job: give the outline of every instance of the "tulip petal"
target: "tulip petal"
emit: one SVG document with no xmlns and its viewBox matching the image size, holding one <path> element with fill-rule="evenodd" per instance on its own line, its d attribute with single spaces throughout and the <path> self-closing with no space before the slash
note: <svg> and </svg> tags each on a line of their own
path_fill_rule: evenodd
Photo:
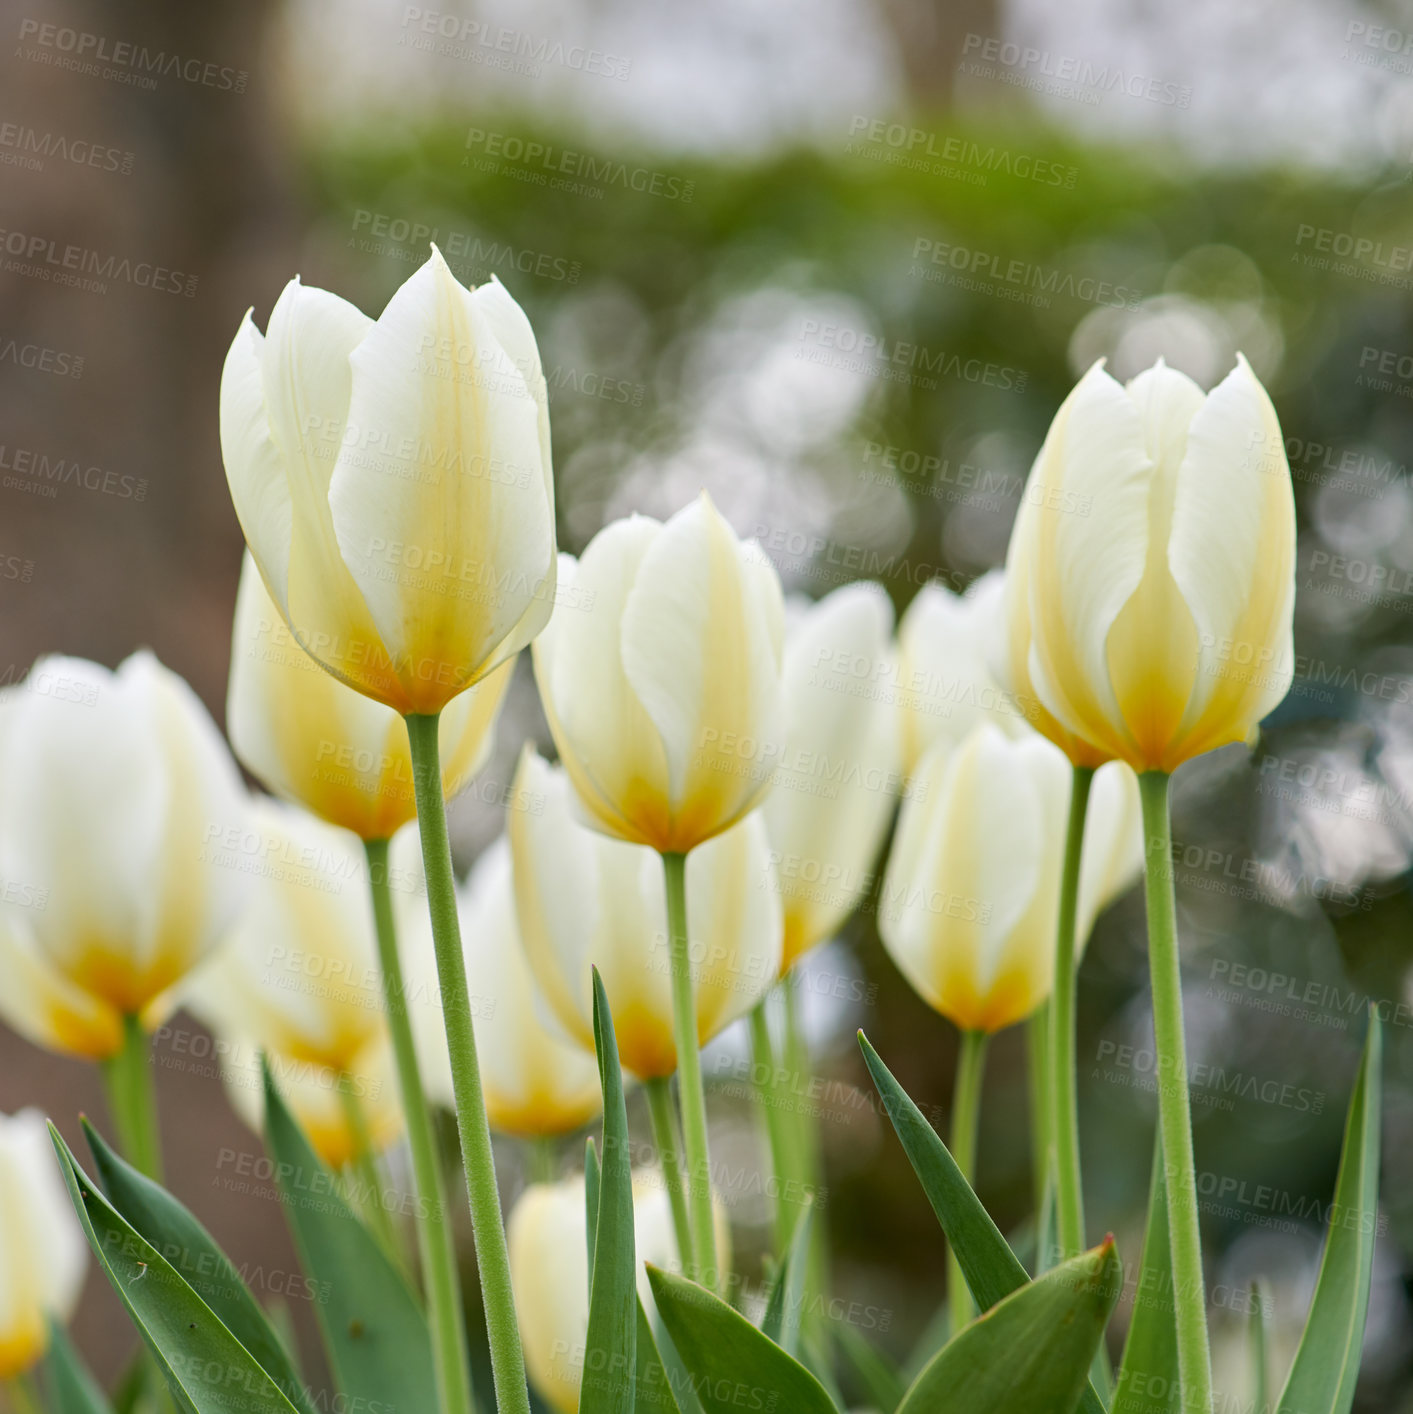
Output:
<svg viewBox="0 0 1413 1414">
<path fill-rule="evenodd" d="M 457 692 L 481 678 L 541 627 L 552 609 L 555 557 L 553 511 L 543 460 L 541 407 L 524 374 L 496 337 L 495 324 L 505 325 L 504 309 L 476 298 L 457 282 L 434 247 L 432 258 L 397 290 L 376 324 L 351 355 L 350 426 L 377 431 L 375 448 L 344 447 L 330 481 L 329 497 L 337 543 L 391 655 L 411 711 L 436 712 Z"/>
<path fill-rule="evenodd" d="M 117 1054 L 123 1043 L 123 1020 L 115 1007 L 79 987 L 56 968 L 17 908 L 7 908 L 0 920 L 0 973 L 6 980 L 0 991 L 0 1015 L 10 1027 L 37 1045 L 93 1060 L 104 1060 Z"/>
<path fill-rule="evenodd" d="M 1200 656 L 1197 686 L 1183 723 L 1182 759 L 1233 740 L 1239 740 L 1286 695 L 1293 673 L 1292 619 L 1294 598 L 1295 518 L 1293 491 L 1280 428 L 1271 400 L 1242 356 L 1193 418 L 1177 486 L 1168 556 L 1171 570 L 1196 624 Z"/>
<path fill-rule="evenodd" d="M 770 768 L 780 752 L 779 673 L 784 609 L 777 579 L 756 548 L 742 545 L 705 494 L 671 518 L 645 553 L 623 611 L 621 637 L 624 672 L 662 740 L 667 759 L 673 810 L 673 837 L 661 847 L 686 850 L 745 816 L 770 786 Z"/>
</svg>

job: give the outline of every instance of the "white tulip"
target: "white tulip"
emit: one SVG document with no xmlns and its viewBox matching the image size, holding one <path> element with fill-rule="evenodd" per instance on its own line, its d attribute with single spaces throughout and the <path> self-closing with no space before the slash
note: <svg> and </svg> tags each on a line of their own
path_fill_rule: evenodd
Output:
<svg viewBox="0 0 1413 1414">
<path fill-rule="evenodd" d="M 0 1013 L 19 1033 L 49 1048 L 94 1059 L 111 1058 L 122 1046 L 125 1015 L 155 1024 L 168 992 L 224 935 L 242 903 L 245 878 L 221 858 L 222 842 L 241 834 L 246 799 L 236 768 L 206 710 L 185 682 L 144 651 L 128 658 L 115 673 L 85 660 L 55 656 L 39 660 L 23 684 L 4 693 L 0 714 L 0 874 L 5 901 L 0 916 Z"/>
<path fill-rule="evenodd" d="M 0 1115 L 0 1380 L 7 1381 L 28 1371 L 44 1354 L 49 1342 L 48 1320 L 66 1321 L 76 1305 L 87 1270 L 88 1248 L 59 1168 L 44 1117 L 37 1109 L 25 1109 L 11 1116 Z"/>
<path fill-rule="evenodd" d="M 663 524 L 639 515 L 612 523 L 593 538 L 578 561 L 561 556 L 559 602 L 549 626 L 533 645 L 535 672 L 547 718 L 587 820 L 604 833 L 667 853 L 686 853 L 739 821 L 763 799 L 781 749 L 779 682 L 784 613 L 778 576 L 757 545 L 740 542 L 705 494 Z"/>
<path fill-rule="evenodd" d="M 430 259 L 399 288 L 376 323 L 336 295 L 290 281 L 274 308 L 264 337 L 247 314 L 228 353 L 221 382 L 221 444 L 232 498 L 248 544 L 274 599 L 299 643 L 336 677 L 401 713 L 434 713 L 529 642 L 549 618 L 555 587 L 555 541 L 547 392 L 533 333 L 521 309 L 496 279 L 472 292 L 459 285 L 435 246 Z"/>
<path fill-rule="evenodd" d="M 573 809 L 568 774 L 525 749 L 517 772 L 514 798 L 526 806 L 510 812 L 508 823 L 519 928 L 531 967 L 560 1023 L 589 1051 L 593 1048 L 591 967 L 598 966 L 608 996 L 623 1066 L 643 1080 L 669 1075 L 676 1069 L 666 909 L 661 862 L 651 849 L 611 839 L 581 824 Z M 688 934 L 699 1042 L 704 1043 L 759 1002 L 779 974 L 782 944 L 782 909 L 764 824 L 758 811 L 686 857 Z"/>
</svg>

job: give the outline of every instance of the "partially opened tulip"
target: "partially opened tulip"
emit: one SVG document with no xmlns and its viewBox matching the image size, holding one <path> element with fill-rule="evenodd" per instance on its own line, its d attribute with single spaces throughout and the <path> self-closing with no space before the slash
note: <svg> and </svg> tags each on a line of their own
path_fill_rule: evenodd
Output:
<svg viewBox="0 0 1413 1414">
<path fill-rule="evenodd" d="M 899 728 L 904 770 L 911 775 L 928 749 L 941 739 L 956 745 L 975 725 L 989 720 L 1011 736 L 1020 733 L 1026 723 L 1026 706 L 995 677 L 991 650 L 996 628 L 996 601 L 1001 589 L 1001 576 L 992 573 L 977 581 L 961 596 L 935 580 L 923 586 L 901 617 L 898 635 L 898 668 Z"/>
<path fill-rule="evenodd" d="M 583 1175 L 552 1184 L 533 1184 L 520 1195 L 509 1215 L 508 1234 L 517 1310 L 531 1384 L 540 1398 L 561 1414 L 576 1414 L 580 1407 L 589 1315 L 587 1220 Z M 643 1168 L 633 1176 L 634 1239 L 638 1292 L 646 1312 L 655 1310 L 644 1264 L 675 1272 L 683 1271 L 660 1172 Z M 723 1209 L 714 1203 L 714 1228 L 718 1265 L 724 1268 L 729 1257 L 730 1237 Z M 636 1394 L 639 1407 L 653 1408 L 671 1398 L 671 1391 L 638 1384 Z"/>
<path fill-rule="evenodd" d="M 0 924 L 0 1013 L 19 1033 L 51 1049 L 107 1063 L 117 1118 L 127 1154 L 142 1168 L 155 1168 L 158 1157 L 144 1034 L 164 1013 L 170 991 L 222 938 L 240 908 L 246 879 L 219 858 L 223 842 L 240 836 L 246 799 L 236 768 L 206 710 L 185 682 L 146 652 L 131 656 L 114 672 L 82 659 L 41 658 L 22 685 L 5 693 L 0 712 L 0 876 L 10 882 Z"/>
<path fill-rule="evenodd" d="M 891 604 L 880 585 L 850 584 L 793 613 L 787 634 L 781 677 L 785 746 L 775 784 L 762 809 L 778 870 L 784 907 L 783 972 L 808 950 L 831 937 L 871 885 L 873 866 L 902 786 L 898 773 L 898 719 L 888 692 L 893 675 Z"/>
<path fill-rule="evenodd" d="M 243 1113 L 258 1124 L 262 1111 L 258 1055 L 265 1051 L 295 1113 L 324 1159 L 338 1168 L 366 1156 L 359 1147 L 383 1148 L 401 1132 L 374 941 L 374 919 L 364 876 L 365 862 L 354 838 L 295 808 L 264 799 L 252 802 L 250 831 L 238 851 L 254 870 L 254 887 L 247 907 L 222 948 L 186 982 L 182 999 L 227 1045 L 227 1082 Z"/>
<path fill-rule="evenodd" d="M 515 777 L 514 798 L 534 807 L 510 811 L 508 829 L 519 930 L 529 964 L 561 1025 L 591 1055 L 594 1047 L 591 968 L 598 967 L 610 1004 L 623 1067 L 645 1082 L 668 1077 L 677 1069 L 666 911 L 659 860 L 650 849 L 613 840 L 582 824 L 573 807 L 573 789 L 565 771 L 544 761 L 527 746 Z M 689 927 L 697 1041 L 703 1045 L 765 996 L 780 972 L 782 929 L 781 900 L 764 823 L 757 812 L 690 855 L 687 862 Z"/>
<path fill-rule="evenodd" d="M 77 1302 L 87 1270 L 88 1247 L 69 1200 L 44 1117 L 37 1109 L 27 1109 L 10 1116 L 0 1115 L 0 1381 L 9 1381 L 28 1372 L 42 1358 L 49 1343 L 49 1322 L 66 1322 Z"/>
<path fill-rule="evenodd" d="M 387 840 L 415 816 L 414 780 L 407 728 L 394 710 L 351 688 L 323 670 L 295 640 L 268 591 L 252 557 L 246 553 L 237 598 L 227 702 L 227 724 L 232 746 L 243 765 L 278 797 L 298 803 L 327 822 L 350 830 L 366 841 Z M 448 704 L 438 720 L 443 794 L 450 799 L 479 771 L 491 749 L 496 721 L 513 666 L 509 660 Z"/>
<path fill-rule="evenodd" d="M 590 1036 L 588 1049 L 567 1035 L 543 999 L 525 956 L 516 915 L 509 844 L 501 837 L 479 858 L 459 895 L 467 969 L 482 1056 L 482 1079 L 491 1127 L 521 1137 L 547 1137 L 575 1131 L 599 1112 L 602 1103 L 599 1074 Z M 451 1067 L 445 1039 L 432 943 L 420 897 L 400 895 L 410 905 L 398 911 L 407 918 L 401 932 L 410 982 L 409 993 L 428 1096 L 450 1107 L 453 1101 Z"/>
<path fill-rule="evenodd" d="M 232 499 L 259 572 L 297 642 L 338 679 L 405 717 L 449 1044 L 454 1060 L 458 1123 L 498 1398 L 507 1414 L 528 1414 L 489 1131 L 477 1084 L 478 1064 L 459 936 L 442 785 L 438 716 L 452 700 L 516 655 L 548 621 L 555 595 L 556 545 L 547 390 L 533 333 L 524 313 L 496 279 L 474 291 L 461 287 L 434 246 L 431 258 L 400 287 L 376 322 L 333 294 L 291 281 L 277 302 L 263 337 L 247 314 L 227 355 L 221 386 L 221 443 Z M 454 1373 L 446 1351 L 438 1370 L 443 1414 L 470 1402 L 462 1357 Z M 459 1317 L 444 1305 L 432 1313 L 439 1340 L 459 1339 Z"/>
</svg>

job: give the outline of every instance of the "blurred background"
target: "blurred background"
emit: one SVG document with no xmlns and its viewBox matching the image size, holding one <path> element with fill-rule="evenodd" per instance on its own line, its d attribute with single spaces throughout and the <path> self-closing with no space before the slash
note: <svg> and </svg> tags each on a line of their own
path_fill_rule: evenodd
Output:
<svg viewBox="0 0 1413 1414">
<path fill-rule="evenodd" d="M 957 590 L 1002 560 L 1024 477 L 1059 400 L 1095 357 L 1126 378 L 1160 356 L 1210 387 L 1243 351 L 1277 403 L 1300 510 L 1297 683 L 1253 752 L 1227 750 L 1186 766 L 1176 779 L 1175 854 L 1192 1062 L 1205 1068 L 1193 1094 L 1220 1389 L 1237 1391 L 1246 1283 L 1268 1278 L 1278 1360 L 1294 1347 L 1313 1282 L 1368 1002 L 1388 1021 L 1382 1230 L 1358 1409 L 1413 1411 L 1413 984 L 1413 487 L 1413 7 L 1330 0 L 1196 0 L 1172 9 L 1129 0 L 777 0 L 474 0 L 431 0 L 439 9 L 367 0 L 15 1 L 0 65 L 0 665 L 7 683 L 53 649 L 113 663 L 143 644 L 188 678 L 221 720 L 241 541 L 219 461 L 216 409 L 221 359 L 247 307 L 260 323 L 295 272 L 376 312 L 437 241 L 464 282 L 499 276 L 532 317 L 550 384 L 562 547 L 577 552 L 603 523 L 634 509 L 664 516 L 705 486 L 739 532 L 761 539 L 789 589 L 813 597 L 857 577 L 881 578 L 899 610 L 934 576 Z M 923 1333 L 943 1293 L 941 1236 L 897 1144 L 872 1107 L 851 1032 L 863 1025 L 920 1104 L 946 1117 L 957 1039 L 892 970 L 865 910 L 813 963 L 808 1008 L 825 1109 L 823 1128 L 836 1294 L 873 1312 L 866 1335 L 901 1360 Z M 1130 892 L 1103 917 L 1082 965 L 1081 1110 L 1091 1226 L 1138 1252 L 1155 1108 L 1140 896 Z M 278 1205 L 232 1178 L 258 1149 L 191 1043 L 155 1053 L 172 1185 L 243 1264 L 275 1275 L 293 1268 Z M 1023 1027 L 992 1048 L 978 1187 L 1004 1229 L 1022 1227 L 1031 1204 Z M 463 867 L 496 835 L 519 742 L 547 736 L 522 662 L 490 767 L 454 808 L 455 847 Z M 103 1112 L 95 1073 L 0 1035 L 0 1109 L 40 1104 L 77 1143 L 77 1111 Z M 728 1034 L 708 1062 L 715 1147 L 744 1172 L 761 1162 L 758 1116 L 732 1075 L 745 1042 Z M 134 1341 L 96 1273 L 77 1321 L 78 1338 L 105 1376 L 121 1367 Z M 769 1233 L 769 1199 L 744 1181 L 730 1200 L 742 1265 L 756 1271 Z M 524 1156 L 505 1146 L 506 1191 L 520 1183 Z"/>
</svg>

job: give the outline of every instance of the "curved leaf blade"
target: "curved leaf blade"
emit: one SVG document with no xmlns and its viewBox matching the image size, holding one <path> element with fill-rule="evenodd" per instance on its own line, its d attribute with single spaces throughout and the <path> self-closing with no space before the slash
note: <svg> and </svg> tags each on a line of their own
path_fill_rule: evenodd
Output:
<svg viewBox="0 0 1413 1414">
<path fill-rule="evenodd" d="M 85 1118 L 81 1120 L 100 1181 L 112 1205 L 145 1238 L 159 1250 L 303 1414 L 314 1414 L 313 1406 L 282 1342 L 230 1259 L 191 1212 L 170 1193 L 120 1158 Z"/>
<path fill-rule="evenodd" d="M 761 1324 L 762 1331 L 791 1355 L 799 1354 L 801 1317 L 804 1301 L 804 1285 L 810 1253 L 809 1247 L 812 1222 L 811 1201 L 808 1197 L 796 1223 L 784 1262 L 776 1275 Z"/>
<path fill-rule="evenodd" d="M 44 1366 L 44 1379 L 48 1400 L 47 1407 L 55 1414 L 113 1414 L 110 1404 L 60 1324 L 51 1319 L 49 1347 Z"/>
<path fill-rule="evenodd" d="M 51 1137 L 73 1202 L 93 1252 L 160 1369 L 181 1414 L 299 1414 L 260 1365 L 159 1252 L 121 1216 L 85 1174 L 57 1130 L 51 1125 Z"/>
<path fill-rule="evenodd" d="M 598 1202 L 594 1230 L 589 1316 L 580 1397 L 580 1414 L 633 1414 L 638 1330 L 635 1244 L 631 1162 L 625 1101 L 613 1022 L 600 976 L 594 968 L 594 1031 L 604 1104 L 601 1159 L 598 1176 Z"/>
<path fill-rule="evenodd" d="M 1348 1111 L 1344 1141 L 1324 1252 L 1307 1322 L 1287 1382 L 1277 1406 L 1277 1414 L 1348 1414 L 1353 1402 L 1369 1300 L 1378 1217 L 1378 1186 L 1381 1144 L 1380 1125 L 1381 1098 L 1382 1028 L 1377 1013 L 1371 1009 L 1363 1056 Z"/>
<path fill-rule="evenodd" d="M 328 1295 L 316 1311 L 338 1390 L 350 1407 L 431 1410 L 438 1409 L 434 1359 L 425 1314 L 383 1247 L 339 1194 L 331 1171 L 319 1160 L 279 1094 L 268 1065 L 264 1065 L 266 1141 L 302 1265 Z"/>
<path fill-rule="evenodd" d="M 1103 1246 L 1060 1265 L 1002 1300 L 961 1331 L 929 1364 L 898 1406 L 899 1414 L 1071 1414 L 1087 1388 L 1088 1372 L 1121 1287 L 1122 1275 L 1111 1238 Z"/>
<path fill-rule="evenodd" d="M 960 1265 L 977 1306 L 983 1313 L 1029 1281 L 1027 1272 L 959 1170 L 948 1149 L 876 1053 L 861 1031 L 858 1037 L 865 1061 L 890 1119 Z M 1093 1387 L 1086 1387 L 1078 1407 L 1085 1414 L 1104 1414 L 1105 1407 Z"/>
<path fill-rule="evenodd" d="M 837 1407 L 813 1374 L 727 1303 L 698 1284 L 648 1265 L 647 1271 L 660 1316 L 691 1379 L 691 1386 L 707 1414 L 739 1414 L 743 1408 L 787 1411 L 791 1414 L 838 1414 Z"/>
</svg>

